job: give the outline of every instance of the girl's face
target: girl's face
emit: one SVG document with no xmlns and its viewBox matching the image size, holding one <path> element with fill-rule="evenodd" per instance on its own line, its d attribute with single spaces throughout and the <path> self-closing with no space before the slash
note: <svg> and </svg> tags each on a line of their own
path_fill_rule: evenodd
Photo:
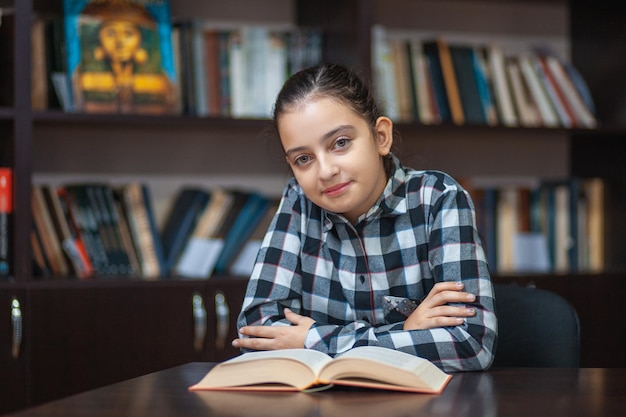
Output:
<svg viewBox="0 0 626 417">
<path fill-rule="evenodd" d="M 339 101 L 328 98 L 319 98 L 302 105 L 293 106 L 293 110 L 284 113 L 278 120 L 278 128 L 283 148 L 286 153 L 286 158 L 298 182 L 309 199 L 322 208 L 343 215 L 354 224 L 359 216 L 367 212 L 374 204 L 384 189 L 387 180 L 381 156 L 389 154 L 392 143 L 392 122 L 386 117 L 379 117 L 373 133 L 365 120 Z"/>
</svg>

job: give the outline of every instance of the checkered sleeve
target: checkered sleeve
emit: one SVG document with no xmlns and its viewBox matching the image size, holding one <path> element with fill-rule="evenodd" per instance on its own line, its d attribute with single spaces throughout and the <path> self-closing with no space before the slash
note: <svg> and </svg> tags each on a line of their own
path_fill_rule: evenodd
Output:
<svg viewBox="0 0 626 417">
<path fill-rule="evenodd" d="M 417 335 L 418 340 L 422 338 L 431 340 L 417 347 L 417 351 L 420 355 L 426 348 L 433 350 L 429 354 L 437 358 L 441 367 L 448 370 L 479 370 L 488 368 L 493 359 L 493 352 L 497 331 L 497 323 L 494 308 L 494 295 L 485 255 L 476 225 L 474 206 L 469 194 L 457 184 L 453 182 L 443 187 L 443 192 L 434 200 L 430 209 L 429 252 L 428 257 L 433 273 L 434 282 L 447 281 L 460 281 L 464 283 L 465 291 L 476 295 L 476 300 L 470 307 L 475 308 L 476 314 L 472 317 L 467 318 L 464 325 L 427 331 L 425 335 Z"/>
<path fill-rule="evenodd" d="M 238 328 L 248 325 L 287 325 L 291 324 L 284 318 L 283 310 L 287 307 L 297 312 L 301 310 L 301 304 L 302 296 L 301 291 L 300 258 L 300 225 L 303 206 L 293 183 L 286 188 L 277 211 L 265 236 L 258 254 L 255 265 L 248 284 L 241 311 L 238 318 Z"/>
</svg>

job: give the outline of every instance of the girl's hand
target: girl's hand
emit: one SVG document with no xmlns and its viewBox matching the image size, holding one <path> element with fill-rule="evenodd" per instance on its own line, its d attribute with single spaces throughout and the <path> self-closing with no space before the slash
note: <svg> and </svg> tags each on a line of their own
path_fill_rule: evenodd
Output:
<svg viewBox="0 0 626 417">
<path fill-rule="evenodd" d="M 287 320 L 292 323 L 292 326 L 245 326 L 239 330 L 240 334 L 250 337 L 245 338 L 241 338 L 233 340 L 232 345 L 237 348 L 243 348 L 255 350 L 274 350 L 292 348 L 303 348 L 306 336 L 311 326 L 315 321 L 311 318 L 294 313 L 289 309 L 285 308 L 284 313 Z"/>
<path fill-rule="evenodd" d="M 462 306 L 451 306 L 450 303 L 471 303 L 475 301 L 475 295 L 462 291 L 464 287 L 463 283 L 459 282 L 440 282 L 435 285 L 427 296 L 406 320 L 404 324 L 404 330 L 410 330 L 427 329 L 443 327 L 457 326 L 465 322 L 465 318 L 475 315 L 475 309 Z"/>
</svg>

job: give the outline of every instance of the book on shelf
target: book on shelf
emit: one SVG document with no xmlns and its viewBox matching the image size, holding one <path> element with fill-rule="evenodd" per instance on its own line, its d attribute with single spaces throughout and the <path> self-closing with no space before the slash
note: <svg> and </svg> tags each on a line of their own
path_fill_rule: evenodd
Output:
<svg viewBox="0 0 626 417">
<path fill-rule="evenodd" d="M 169 274 L 173 273 L 188 240 L 191 235 L 200 216 L 209 202 L 211 196 L 208 190 L 195 187 L 184 187 L 176 194 L 166 215 L 161 231 L 161 237 L 165 263 L 165 273 Z"/>
<path fill-rule="evenodd" d="M 205 68 L 206 86 L 206 95 L 207 111 L 210 116 L 219 116 L 221 107 L 220 88 L 220 54 L 219 31 L 216 29 L 209 28 L 203 31 Z"/>
<path fill-rule="evenodd" d="M 570 105 L 557 84 L 552 73 L 549 69 L 543 56 L 533 55 L 538 76 L 543 86 L 553 105 L 560 123 L 563 127 L 570 128 L 576 124 L 575 116 Z"/>
<path fill-rule="evenodd" d="M 419 121 L 424 124 L 433 124 L 440 123 L 439 115 L 436 106 L 428 59 L 424 54 L 421 42 L 416 40 L 410 40 L 410 46 L 412 64 L 413 78 L 415 83 L 413 92 L 415 99 Z"/>
<path fill-rule="evenodd" d="M 142 278 L 149 280 L 153 280 L 165 277 L 167 270 L 161 236 L 155 217 L 150 190 L 147 184 L 137 182 L 130 182 L 117 188 L 114 195 L 116 204 L 119 208 L 121 229 L 127 229 L 128 237 L 124 240 L 132 242 L 128 250 L 138 267 L 135 269 Z"/>
<path fill-rule="evenodd" d="M 468 45 L 450 44 L 449 49 L 456 78 L 461 102 L 466 123 L 476 125 L 487 124 L 487 110 L 484 106 L 484 102 L 481 96 L 478 77 L 482 76 L 477 67 L 478 63 L 475 60 L 474 48 Z"/>
<path fill-rule="evenodd" d="M 560 90 L 571 107 L 576 125 L 585 128 L 594 128 L 598 125 L 593 113 L 584 101 L 573 83 L 571 78 L 561 61 L 556 57 L 548 54 L 545 58 L 547 66 L 554 76 L 557 85 Z"/>
<path fill-rule="evenodd" d="M 31 106 L 33 110 L 45 110 L 49 108 L 60 108 L 61 106 L 52 78 L 53 73 L 64 74 L 64 64 L 60 61 L 64 58 L 63 37 L 61 33 L 62 29 L 62 19 L 57 17 L 43 16 L 37 15 L 33 17 L 31 29 Z"/>
<path fill-rule="evenodd" d="M 46 53 L 45 50 L 45 21 L 41 18 L 36 17 L 32 22 L 31 35 L 31 106 L 33 110 L 45 110 L 48 106 L 48 93 L 47 70 L 45 62 Z"/>
<path fill-rule="evenodd" d="M 521 177 L 517 178 L 476 178 L 463 180 L 463 186 L 470 192 L 476 208 L 477 227 L 484 247 L 491 272 L 600 272 L 604 266 L 604 218 L 605 180 L 598 178 L 545 178 Z"/>
<path fill-rule="evenodd" d="M 171 21 L 169 0 L 142 1 L 138 0 L 63 0 L 63 7 L 67 64 L 67 79 L 72 88 L 72 110 L 82 112 L 166 114 L 180 107 L 175 102 L 176 79 L 174 59 L 171 41 Z"/>
<path fill-rule="evenodd" d="M 263 215 L 248 238 L 243 244 L 241 249 L 232 263 L 229 269 L 229 274 L 236 276 L 250 276 L 253 270 L 256 259 L 264 238 L 278 209 L 279 204 L 279 200 L 273 200 Z"/>
<path fill-rule="evenodd" d="M 423 51 L 429 62 L 430 75 L 433 87 L 435 101 L 438 113 L 442 122 L 448 123 L 452 121 L 451 109 L 451 105 L 450 105 L 443 73 L 443 69 L 438 47 L 436 41 L 422 42 Z"/>
<path fill-rule="evenodd" d="M 120 234 L 119 217 L 109 185 L 102 183 L 77 183 L 63 185 L 63 194 L 67 201 L 70 214 L 75 220 L 82 240 L 93 266 L 95 275 L 109 275 L 128 276 L 133 275 L 138 271 L 134 270 Z"/>
<path fill-rule="evenodd" d="M 587 267 L 590 272 L 599 272 L 603 270 L 605 253 L 604 242 L 604 232 L 605 222 L 604 218 L 605 208 L 605 185 L 603 180 L 599 178 L 584 178 L 581 187 L 586 198 L 587 202 L 587 219 L 585 223 L 586 229 L 588 236 L 586 240 L 587 256 L 582 258 L 587 260 Z"/>
<path fill-rule="evenodd" d="M 507 67 L 506 57 L 501 46 L 497 44 L 491 44 L 487 46 L 487 57 L 488 67 L 493 81 L 494 99 L 500 123 L 505 126 L 511 127 L 518 126 L 519 122 L 518 114 L 515 108 L 514 100 L 511 89 Z"/>
<path fill-rule="evenodd" d="M 519 54 L 518 59 L 521 74 L 530 91 L 530 95 L 536 105 L 540 120 L 540 125 L 547 127 L 555 127 L 559 125 L 559 119 L 555 110 L 554 105 L 546 91 L 538 75 L 534 61 L 534 55 L 526 54 Z"/>
<path fill-rule="evenodd" d="M 193 72 L 192 57 L 192 26 L 191 21 L 187 20 L 175 21 L 172 24 L 172 37 L 174 57 L 176 59 L 175 66 L 178 70 L 177 76 L 180 84 L 179 88 L 181 101 L 179 107 L 183 113 L 192 115 L 196 114 L 195 84 L 193 81 L 194 76 Z"/>
<path fill-rule="evenodd" d="M 223 247 L 223 240 L 218 238 L 218 233 L 228 214 L 233 208 L 235 197 L 230 191 L 223 188 L 216 188 L 211 190 L 211 198 L 200 214 L 196 223 L 175 266 L 174 270 L 176 275 L 188 278 L 208 278 L 213 271 L 217 258 Z"/>
<path fill-rule="evenodd" d="M 372 67 L 374 82 L 374 92 L 381 105 L 386 115 L 393 120 L 397 120 L 399 116 L 394 75 L 394 67 L 393 52 L 387 37 L 387 31 L 382 25 L 373 25 L 372 30 Z"/>
<path fill-rule="evenodd" d="M 361 346 L 349 350 L 333 358 L 319 351 L 308 349 L 293 349 L 249 352 L 220 363 L 213 367 L 199 382 L 189 387 L 191 391 L 213 390 L 254 391 L 301 391 L 322 386 L 334 385 L 419 393 L 438 394 L 442 392 L 452 377 L 427 360 L 401 351 L 375 346 Z"/>
<path fill-rule="evenodd" d="M 511 94 L 519 120 L 520 125 L 524 127 L 537 127 L 541 125 L 542 121 L 537 105 L 531 93 L 530 88 L 523 76 L 518 58 L 517 56 L 508 56 L 505 60 L 507 75 L 510 85 Z"/>
<path fill-rule="evenodd" d="M 223 241 L 223 246 L 215 263 L 214 272 L 218 274 L 227 274 L 232 264 L 237 256 L 243 248 L 246 242 L 271 206 L 271 200 L 260 193 L 256 192 L 249 192 L 247 197 L 239 212 L 226 232 Z"/>
<path fill-rule="evenodd" d="M 52 218 L 46 204 L 44 194 L 40 185 L 35 184 L 32 186 L 31 199 L 31 207 L 34 226 L 38 237 L 41 243 L 41 248 L 44 255 L 50 268 L 52 275 L 56 277 L 65 277 L 69 275 L 70 269 L 68 261 L 59 241 Z"/>
<path fill-rule="evenodd" d="M 13 169 L 9 167 L 0 167 L 0 279 L 9 277 L 12 272 L 13 267 L 12 262 L 12 241 L 13 219 Z"/>
<path fill-rule="evenodd" d="M 393 60 L 393 64 L 396 94 L 398 111 L 398 116 L 397 120 L 400 122 L 410 122 L 416 120 L 414 111 L 417 111 L 413 101 L 413 92 L 415 89 L 411 82 L 412 79 L 410 57 L 407 53 L 407 40 L 399 39 L 390 40 Z"/>
<path fill-rule="evenodd" d="M 172 53 L 174 66 L 175 82 L 173 88 L 174 103 L 175 103 L 172 111 L 176 114 L 188 113 L 186 111 L 184 100 L 184 84 L 183 69 L 181 65 L 183 61 L 181 47 L 181 28 L 172 22 L 171 29 L 171 33 Z"/>
<path fill-rule="evenodd" d="M 128 258 L 131 274 L 134 275 L 145 277 L 144 272 L 142 269 L 137 246 L 135 243 L 125 210 L 123 199 L 119 190 L 111 187 L 112 199 L 112 205 L 117 215 L 117 226 L 119 233 L 120 242 Z"/>
<path fill-rule="evenodd" d="M 75 276 L 82 279 L 90 277 L 93 273 L 93 269 L 85 251 L 76 240 L 69 223 L 68 217 L 56 187 L 46 184 L 43 184 L 34 186 L 41 189 L 45 203 L 56 233 L 56 238 L 60 243 L 69 265 L 71 266 L 71 273 Z"/>
<path fill-rule="evenodd" d="M 110 274 L 126 276 L 136 275 L 139 272 L 134 268 L 125 245 L 126 239 L 122 237 L 122 230 L 120 227 L 120 214 L 117 210 L 112 190 L 110 184 L 100 183 L 96 184 L 87 185 L 87 193 L 99 226 L 99 230 L 107 246 L 110 262 Z"/>
<path fill-rule="evenodd" d="M 102 237 L 99 232 L 97 223 L 93 212 L 90 207 L 89 199 L 83 187 L 77 184 L 69 184 L 63 186 L 62 194 L 66 201 L 68 212 L 77 226 L 77 230 L 84 245 L 94 270 L 94 275 L 108 275 L 109 260 Z"/>
<path fill-rule="evenodd" d="M 239 217 L 242 210 L 245 206 L 251 195 L 251 192 L 235 189 L 230 189 L 228 192 L 232 199 L 228 209 L 225 213 L 213 236 L 209 240 L 210 246 L 208 251 L 202 255 L 212 260 L 211 261 L 209 275 L 212 273 L 221 254 L 225 246 L 227 237 L 236 221 Z"/>
<path fill-rule="evenodd" d="M 175 42 L 174 49 L 178 61 L 175 66 L 181 69 L 181 88 L 183 107 L 187 113 L 202 117 L 209 116 L 260 118 L 269 117 L 277 94 L 287 77 L 297 71 L 321 61 L 321 33 L 315 28 L 297 28 L 284 24 L 251 24 L 247 22 L 232 22 L 222 23 L 200 18 L 175 21 L 173 27 Z"/>
<path fill-rule="evenodd" d="M 487 47 L 480 45 L 472 47 L 472 61 L 474 69 L 474 73 L 479 94 L 482 104 L 482 108 L 487 124 L 493 126 L 499 123 L 494 94 L 493 75 L 491 72 L 487 62 Z"/>
<path fill-rule="evenodd" d="M 33 266 L 33 272 L 34 276 L 39 277 L 48 277 L 52 276 L 51 268 L 45 255 L 43 251 L 43 244 L 36 228 L 34 226 L 31 230 L 29 237 L 33 260 L 32 264 Z"/>
<path fill-rule="evenodd" d="M 435 83 L 436 88 L 443 90 L 437 92 L 438 103 L 444 103 L 443 96 L 445 95 L 450 115 L 449 120 L 458 125 L 465 124 L 465 117 L 458 86 L 457 77 L 455 73 L 448 42 L 442 37 L 435 38 L 437 39 L 424 41 L 423 46 L 424 50 L 431 62 L 437 62 L 432 68 L 433 72 L 433 79 L 441 79 Z M 435 78 L 434 73 L 437 74 Z"/>
</svg>

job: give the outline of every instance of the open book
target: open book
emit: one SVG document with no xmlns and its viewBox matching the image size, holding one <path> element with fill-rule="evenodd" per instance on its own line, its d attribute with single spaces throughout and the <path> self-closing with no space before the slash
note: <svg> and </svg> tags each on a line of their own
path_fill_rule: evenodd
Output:
<svg viewBox="0 0 626 417">
<path fill-rule="evenodd" d="M 350 350 L 334 358 L 318 351 L 306 349 L 294 349 L 251 352 L 243 354 L 216 365 L 196 384 L 190 387 L 190 391 L 215 390 L 301 391 L 325 385 L 340 385 L 390 390 L 438 394 L 443 390 L 452 376 L 445 373 L 428 360 L 395 350 L 371 346 L 362 346 Z"/>
</svg>

